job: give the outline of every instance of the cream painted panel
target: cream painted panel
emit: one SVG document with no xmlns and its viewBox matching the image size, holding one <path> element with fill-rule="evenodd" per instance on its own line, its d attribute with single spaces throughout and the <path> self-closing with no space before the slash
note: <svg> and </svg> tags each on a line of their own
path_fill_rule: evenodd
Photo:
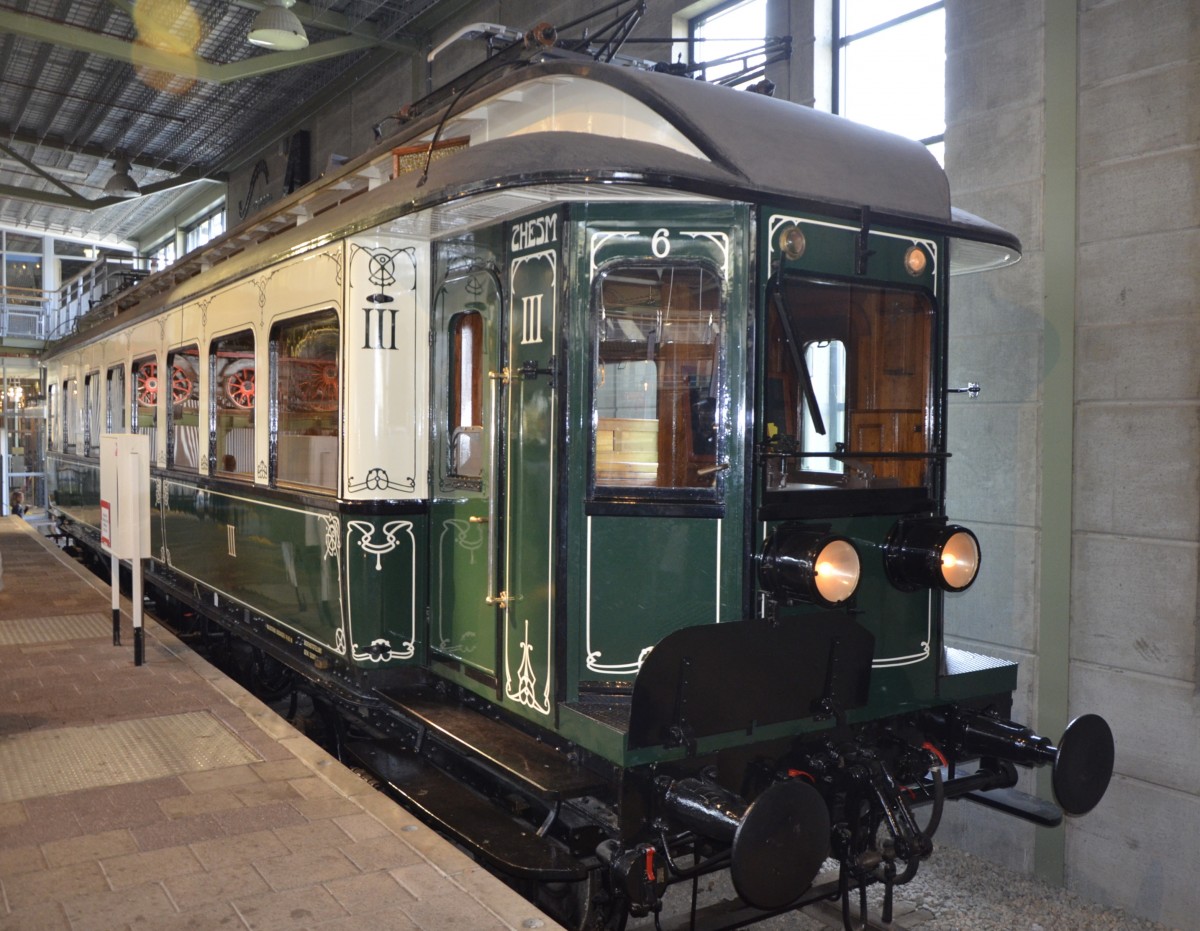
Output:
<svg viewBox="0 0 1200 931">
<path fill-rule="evenodd" d="M 379 231 L 350 238 L 346 243 L 347 294 L 343 341 L 345 345 L 345 421 L 343 475 L 344 497 L 352 499 L 417 499 L 427 497 L 428 429 L 428 296 L 430 292 L 429 243 Z"/>
</svg>

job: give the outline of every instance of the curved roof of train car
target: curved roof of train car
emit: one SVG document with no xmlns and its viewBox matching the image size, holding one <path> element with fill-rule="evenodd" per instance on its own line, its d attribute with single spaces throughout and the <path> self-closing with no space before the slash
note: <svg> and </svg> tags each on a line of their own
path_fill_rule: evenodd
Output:
<svg viewBox="0 0 1200 931">
<path fill-rule="evenodd" d="M 923 144 L 802 105 L 686 78 L 581 60 L 544 61 L 511 70 L 475 91 L 468 90 L 448 104 L 458 117 L 535 82 L 571 77 L 605 84 L 643 104 L 685 136 L 708 160 L 690 158 L 688 167 L 670 164 L 672 185 L 686 188 L 688 179 L 715 187 L 714 193 L 740 193 L 745 199 L 762 200 L 771 196 L 823 206 L 838 205 L 856 213 L 867 207 L 874 214 L 924 221 L 963 238 L 992 243 L 1020 252 L 1019 239 L 1000 227 L 951 206 L 948 178 L 940 165 Z M 616 159 L 627 140 L 606 138 L 603 146 L 594 145 L 583 161 L 565 162 L 540 147 L 514 151 L 508 159 L 488 158 L 489 171 L 481 178 L 474 160 L 454 161 L 477 177 L 458 179 L 460 184 L 535 172 L 545 176 L 567 170 L 599 172 Z M 668 158 L 639 153 L 645 161 L 624 166 L 634 173 L 661 177 Z M 441 106 L 399 137 L 408 141 L 419 139 L 446 116 Z M 445 184 L 456 187 L 454 178 L 442 177 Z"/>
</svg>

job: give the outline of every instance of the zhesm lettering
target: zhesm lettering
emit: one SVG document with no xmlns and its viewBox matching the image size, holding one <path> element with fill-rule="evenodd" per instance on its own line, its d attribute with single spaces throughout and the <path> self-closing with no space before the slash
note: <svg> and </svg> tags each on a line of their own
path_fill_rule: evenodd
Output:
<svg viewBox="0 0 1200 931">
<path fill-rule="evenodd" d="M 550 214 L 514 223 L 512 231 L 511 248 L 514 253 L 522 252 L 532 248 L 558 242 L 558 214 Z"/>
</svg>

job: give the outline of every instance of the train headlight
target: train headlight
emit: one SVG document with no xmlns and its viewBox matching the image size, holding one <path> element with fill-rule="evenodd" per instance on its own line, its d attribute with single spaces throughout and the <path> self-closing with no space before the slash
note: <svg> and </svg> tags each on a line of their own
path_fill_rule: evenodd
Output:
<svg viewBox="0 0 1200 931">
<path fill-rule="evenodd" d="M 937 520 L 900 521 L 889 535 L 884 551 L 885 568 L 889 579 L 895 587 L 905 591 L 913 591 L 926 587 L 952 592 L 962 592 L 974 582 L 980 565 L 981 553 L 977 537 L 967 528 Z"/>
<path fill-rule="evenodd" d="M 830 607 L 843 603 L 855 593 L 861 574 L 861 566 L 858 552 L 849 539 L 841 536 L 799 527 L 783 525 L 767 540 L 759 564 L 758 574 L 762 587 L 773 594 Z"/>
</svg>

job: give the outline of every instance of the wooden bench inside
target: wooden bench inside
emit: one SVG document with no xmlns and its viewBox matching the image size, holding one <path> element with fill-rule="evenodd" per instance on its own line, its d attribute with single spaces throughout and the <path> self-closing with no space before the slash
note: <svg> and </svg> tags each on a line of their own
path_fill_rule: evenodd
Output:
<svg viewBox="0 0 1200 931">
<path fill-rule="evenodd" d="M 596 435 L 596 484 L 612 486 L 653 486 L 657 484 L 658 470 L 658 436 L 659 424 L 657 419 L 599 418 Z"/>
</svg>

